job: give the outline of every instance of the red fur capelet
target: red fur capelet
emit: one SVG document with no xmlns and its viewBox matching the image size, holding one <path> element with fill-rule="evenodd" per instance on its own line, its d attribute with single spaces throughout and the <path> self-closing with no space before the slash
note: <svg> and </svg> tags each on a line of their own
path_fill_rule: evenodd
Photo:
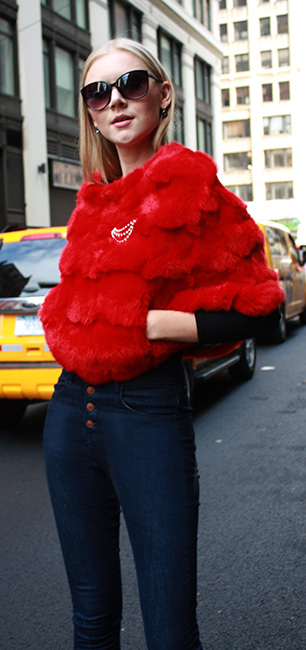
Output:
<svg viewBox="0 0 306 650">
<path fill-rule="evenodd" d="M 63 367 L 76 373 L 87 382 L 98 383 L 130 379 L 160 363 L 184 345 L 165 341 L 149 342 L 146 337 L 146 315 L 149 308 L 178 310 L 193 312 L 200 308 L 206 310 L 228 310 L 232 307 L 245 314 L 264 315 L 274 310 L 283 298 L 274 272 L 268 269 L 264 254 L 262 233 L 248 214 L 242 201 L 225 189 L 217 179 L 215 162 L 205 154 L 192 151 L 175 142 L 162 147 L 150 160 L 121 179 L 105 185 L 100 182 L 84 183 L 78 194 L 77 204 L 68 226 L 68 241 L 60 260 L 61 282 L 47 294 L 40 314 L 48 345 L 55 358 Z M 229 346 L 219 346 L 219 356 Z"/>
</svg>

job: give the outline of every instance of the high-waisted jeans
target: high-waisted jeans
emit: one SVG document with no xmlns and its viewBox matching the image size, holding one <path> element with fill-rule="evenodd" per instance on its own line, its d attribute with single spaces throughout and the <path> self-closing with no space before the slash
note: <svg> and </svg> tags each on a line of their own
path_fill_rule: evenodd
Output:
<svg viewBox="0 0 306 650">
<path fill-rule="evenodd" d="M 119 521 L 121 508 L 124 515 L 135 561 L 143 619 L 148 650 L 201 650 L 196 617 L 196 558 L 198 507 L 198 476 L 195 459 L 194 431 L 181 362 L 175 357 L 160 366 L 130 381 L 90 386 L 74 374 L 63 370 L 48 409 L 44 434 L 44 441 L 48 483 L 72 597 L 74 628 L 74 649 L 119 650 L 122 607 L 119 549 Z"/>
</svg>

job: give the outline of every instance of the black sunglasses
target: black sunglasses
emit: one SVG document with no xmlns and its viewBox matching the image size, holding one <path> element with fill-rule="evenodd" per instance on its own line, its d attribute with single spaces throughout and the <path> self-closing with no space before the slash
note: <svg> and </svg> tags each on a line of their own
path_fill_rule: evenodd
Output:
<svg viewBox="0 0 306 650">
<path fill-rule="evenodd" d="M 107 107 L 111 98 L 112 87 L 116 87 L 122 96 L 126 99 L 137 100 L 142 98 L 147 94 L 149 86 L 149 77 L 160 83 L 162 81 L 146 70 L 136 70 L 122 74 L 114 83 L 110 83 L 103 81 L 92 82 L 81 89 L 81 93 L 86 106 L 93 111 L 100 111 Z"/>
</svg>

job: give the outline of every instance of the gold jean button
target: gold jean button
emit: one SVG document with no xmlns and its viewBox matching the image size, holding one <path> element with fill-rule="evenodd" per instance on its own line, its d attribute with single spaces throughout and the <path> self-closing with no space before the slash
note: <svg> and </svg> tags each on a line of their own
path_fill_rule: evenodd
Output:
<svg viewBox="0 0 306 650">
<path fill-rule="evenodd" d="M 86 423 L 86 427 L 90 429 L 94 426 L 94 422 L 91 420 L 87 420 Z"/>
<path fill-rule="evenodd" d="M 87 390 L 87 393 L 91 395 L 94 394 L 95 390 L 93 386 L 88 386 L 86 390 Z"/>
<path fill-rule="evenodd" d="M 89 411 L 93 411 L 95 407 L 93 403 L 92 402 L 88 402 L 86 406 L 86 409 Z"/>
</svg>

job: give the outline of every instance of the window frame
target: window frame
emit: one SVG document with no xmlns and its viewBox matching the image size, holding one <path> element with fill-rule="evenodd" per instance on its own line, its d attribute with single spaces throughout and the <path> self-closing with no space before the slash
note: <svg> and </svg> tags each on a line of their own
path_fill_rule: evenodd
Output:
<svg viewBox="0 0 306 650">
<path fill-rule="evenodd" d="M 9 93 L 5 92 L 2 88 L 2 65 L 0 59 L 0 94 L 6 97 L 13 97 L 17 98 L 20 96 L 19 87 L 18 61 L 17 52 L 17 33 L 16 18 L 12 20 L 11 16 L 10 16 L 1 13 L 0 17 L 2 20 L 9 24 L 12 31 L 11 37 L 12 49 L 12 63 L 13 73 L 12 77 L 13 87 L 13 93 Z M 11 36 L 1 30 L 0 37 L 5 36 Z"/>
<path fill-rule="evenodd" d="M 260 31 L 260 37 L 272 36 L 271 35 L 271 17 L 269 16 L 264 16 L 266 17 L 262 17 L 259 19 Z M 266 33 L 262 33 L 266 30 L 263 29 L 264 22 L 265 20 L 268 27 L 268 31 Z"/>
<path fill-rule="evenodd" d="M 263 50 L 260 52 L 261 58 L 261 69 L 270 69 L 273 67 L 272 60 L 272 50 Z M 263 65 L 263 56 L 261 56 L 266 54 L 269 55 L 269 65 Z"/>
<path fill-rule="evenodd" d="M 234 27 L 234 38 L 235 42 L 243 40 L 248 40 L 248 20 L 245 19 L 245 20 L 236 21 L 233 23 Z M 244 24 L 246 25 L 246 29 L 244 32 L 242 29 L 240 33 L 239 29 L 237 32 L 236 26 L 240 26 L 241 25 Z M 241 38 L 241 33 L 246 33 L 246 36 L 242 37 Z M 238 32 L 238 36 L 237 38 L 237 34 Z"/>
<path fill-rule="evenodd" d="M 206 61 L 195 55 L 194 62 L 194 80 L 196 109 L 196 120 L 197 146 L 200 150 L 204 151 L 210 155 L 213 155 L 213 149 L 212 126 L 213 119 L 212 104 L 211 77 L 211 66 Z M 204 141 L 205 141 L 204 147 L 202 146 L 201 141 L 200 127 L 202 128 L 203 124 Z M 199 93 L 199 87 L 198 80 L 201 79 L 201 93 Z"/>
<path fill-rule="evenodd" d="M 278 135 L 286 135 L 291 134 L 291 116 L 289 113 L 284 115 L 264 116 L 263 119 L 263 136 Z M 275 131 L 271 130 L 272 124 L 272 120 L 282 120 L 282 131 Z M 290 130 L 286 130 L 286 121 L 288 124 L 290 126 Z M 268 122 L 265 126 L 265 121 L 266 119 Z M 268 127 L 268 132 L 266 131 Z M 288 119 L 285 118 L 290 118 Z"/>
<path fill-rule="evenodd" d="M 250 103 L 250 87 L 248 86 L 237 86 L 236 89 L 236 105 L 249 105 Z M 237 100 L 240 98 L 240 93 L 237 91 L 241 91 L 241 99 L 246 99 L 249 101 L 244 101 L 242 102 Z M 247 90 L 248 92 L 246 93 L 242 93 L 243 90 Z"/>
<path fill-rule="evenodd" d="M 245 72 L 250 70 L 249 54 L 248 52 L 246 53 L 236 54 L 235 57 L 235 69 L 236 73 Z M 241 65 L 240 69 L 238 69 L 238 60 L 240 60 Z"/>
<path fill-rule="evenodd" d="M 89 15 L 88 0 L 84 0 L 85 16 L 85 26 L 81 25 L 77 22 L 77 0 L 66 0 L 66 2 L 69 2 L 71 17 L 67 18 L 60 13 L 60 12 L 55 9 L 53 4 L 54 0 L 45 0 L 45 3 L 41 0 L 41 4 L 48 7 L 52 12 L 59 16 L 63 19 L 75 25 L 80 29 L 88 31 L 89 29 Z"/>
<path fill-rule="evenodd" d="M 109 14 L 110 28 L 111 38 L 116 38 L 122 36 L 135 40 L 142 42 L 142 23 L 143 13 L 136 7 L 130 3 L 123 0 L 110 0 L 109 5 Z M 122 35 L 122 30 L 116 32 L 116 18 L 115 5 L 121 5 L 124 12 L 124 15 L 127 22 L 127 28 Z M 137 27 L 137 35 L 134 31 L 134 20 L 135 18 L 138 24 Z"/>
<path fill-rule="evenodd" d="M 266 84 L 262 84 L 262 102 L 264 103 L 273 101 L 273 84 L 271 83 L 264 83 Z M 269 92 L 269 96 L 265 94 L 265 90 L 263 89 L 267 89 L 270 88 L 271 92 L 270 94 Z"/>
<path fill-rule="evenodd" d="M 293 181 L 283 181 L 281 182 L 271 182 L 265 183 L 265 196 L 266 200 L 286 200 L 294 197 L 294 192 Z M 275 196 L 276 190 L 283 188 L 283 196 Z"/>
<path fill-rule="evenodd" d="M 223 121 L 222 126 L 222 132 L 223 140 L 229 140 L 237 138 L 247 138 L 251 137 L 251 124 L 250 117 L 246 119 L 241 119 L 235 120 Z M 229 136 L 226 132 L 235 126 L 233 125 L 241 125 L 241 134 L 237 134 Z"/>
<path fill-rule="evenodd" d="M 289 32 L 289 25 L 288 14 L 281 14 L 276 16 L 277 20 L 277 34 L 288 34 Z M 282 23 L 281 19 L 286 17 L 286 21 L 283 22 L 283 26 L 281 23 Z M 281 27 L 285 27 L 285 29 L 280 29 Z"/>
<path fill-rule="evenodd" d="M 292 168 L 292 150 L 291 146 L 286 148 L 268 149 L 264 150 L 264 163 L 265 169 L 273 169 Z M 277 158 L 282 158 L 282 164 L 277 164 Z"/>
</svg>

